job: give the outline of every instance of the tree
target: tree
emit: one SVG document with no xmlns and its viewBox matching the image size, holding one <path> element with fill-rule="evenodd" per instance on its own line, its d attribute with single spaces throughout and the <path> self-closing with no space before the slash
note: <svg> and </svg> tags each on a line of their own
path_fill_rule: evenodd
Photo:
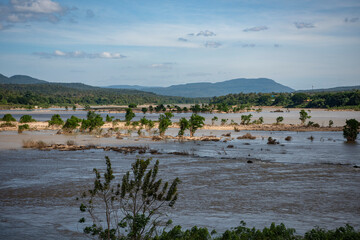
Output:
<svg viewBox="0 0 360 240">
<path fill-rule="evenodd" d="M 10 114 L 5 114 L 1 120 L 4 121 L 8 122 L 15 121 L 17 120 Z"/>
<path fill-rule="evenodd" d="M 250 123 L 252 116 L 252 114 L 248 114 L 250 115 L 241 115 L 241 124 L 246 125 L 248 125 Z"/>
<path fill-rule="evenodd" d="M 346 124 L 343 128 L 343 135 L 347 140 L 347 142 L 355 142 L 358 134 L 359 133 L 359 129 L 360 123 L 355 119 L 348 119 L 350 120 L 346 120 Z"/>
<path fill-rule="evenodd" d="M 108 115 L 106 115 L 106 122 L 112 122 L 114 117 L 115 116 L 111 116 L 111 117 Z"/>
<path fill-rule="evenodd" d="M 276 118 L 276 124 L 279 124 L 285 119 L 281 116 L 280 116 Z"/>
<path fill-rule="evenodd" d="M 100 127 L 104 125 L 103 119 L 100 114 L 97 114 L 93 111 L 89 111 L 87 114 L 87 119 L 83 119 L 82 121 L 81 128 L 83 130 L 89 129 L 89 132 L 91 132 L 95 129 Z"/>
<path fill-rule="evenodd" d="M 77 110 L 76 109 L 76 105 L 73 105 L 72 108 L 73 111 Z"/>
<path fill-rule="evenodd" d="M 174 115 L 171 113 L 168 112 L 164 114 L 160 114 L 159 119 L 159 128 L 158 126 L 159 130 L 160 136 L 163 136 L 168 127 L 172 124 L 171 119 Z"/>
<path fill-rule="evenodd" d="M 137 106 L 137 104 L 133 103 L 131 103 L 127 106 L 130 108 L 136 108 Z"/>
<path fill-rule="evenodd" d="M 190 109 L 193 113 L 197 113 L 201 111 L 201 108 L 199 104 L 194 104 L 196 105 L 192 105 L 190 108 Z"/>
<path fill-rule="evenodd" d="M 181 118 L 179 122 L 180 129 L 178 133 L 179 136 L 183 136 L 185 131 L 185 130 L 189 128 L 189 121 L 185 118 Z"/>
<path fill-rule="evenodd" d="M 145 107 L 144 107 L 140 110 L 144 113 L 142 114 L 147 114 L 145 113 L 149 110 Z"/>
<path fill-rule="evenodd" d="M 135 113 L 133 113 L 132 108 L 128 108 L 127 107 L 125 116 L 126 124 L 129 125 L 131 120 L 135 117 Z"/>
<path fill-rule="evenodd" d="M 58 125 L 59 126 L 64 124 L 64 122 L 61 118 L 59 114 L 54 114 L 51 118 L 51 120 L 49 122 L 49 126 L 56 125 Z"/>
<path fill-rule="evenodd" d="M 189 124 L 190 135 L 192 138 L 197 129 L 203 127 L 205 119 L 205 118 L 201 116 L 196 114 L 192 114 L 191 119 L 190 117 Z"/>
<path fill-rule="evenodd" d="M 24 115 L 21 117 L 19 122 L 21 123 L 36 122 L 36 120 L 31 117 L 33 116 L 28 115 Z"/>
<path fill-rule="evenodd" d="M 79 124 L 82 120 L 74 116 L 72 116 L 68 119 L 67 119 L 63 127 L 63 129 L 70 131 L 76 129 L 79 125 Z"/>
<path fill-rule="evenodd" d="M 329 127 L 331 128 L 332 127 L 334 123 L 333 120 L 329 120 Z"/>
<path fill-rule="evenodd" d="M 302 110 L 298 113 L 300 114 L 300 118 L 298 119 L 300 119 L 302 124 L 304 124 L 306 120 L 306 119 L 310 119 L 312 117 L 310 116 L 309 116 L 307 112 L 304 110 Z"/>
<path fill-rule="evenodd" d="M 215 116 L 210 120 L 212 121 L 212 125 L 214 125 L 215 121 L 218 121 L 218 117 L 216 116 Z"/>
<path fill-rule="evenodd" d="M 148 170 L 151 160 L 137 159 L 132 165 L 132 174 L 129 170 L 123 177 L 121 183 L 114 183 L 115 176 L 112 168 L 110 159 L 105 157 L 107 166 L 106 171 L 103 175 L 96 169 L 92 170 L 95 174 L 94 184 L 92 188 L 82 194 L 82 202 L 80 206 L 80 211 L 87 215 L 78 221 L 86 224 L 87 218 L 91 219 L 89 225 L 84 228 L 84 233 L 88 234 L 92 236 L 96 236 L 100 239 L 129 239 L 133 240 L 150 239 L 160 227 L 166 225 L 163 209 L 174 206 L 178 197 L 177 187 L 180 181 L 177 177 L 172 181 L 171 185 L 167 182 L 163 183 L 162 179 L 157 179 L 159 164 L 158 159 L 152 169 Z M 98 214 L 103 213 L 103 215 Z"/>
</svg>

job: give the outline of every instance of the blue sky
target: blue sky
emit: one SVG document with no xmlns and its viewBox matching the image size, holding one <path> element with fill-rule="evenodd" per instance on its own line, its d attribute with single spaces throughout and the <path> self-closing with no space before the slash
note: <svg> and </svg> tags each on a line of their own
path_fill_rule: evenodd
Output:
<svg viewBox="0 0 360 240">
<path fill-rule="evenodd" d="M 304 89 L 354 85 L 360 85 L 360 0 L 269 0 L 265 1 L 251 0 L 164 1 L 152 0 L 139 1 L 135 0 L 78 1 L 32 0 L 0 0 L 0 73 L 9 76 L 17 74 L 29 75 L 41 79 L 57 82 L 80 82 L 97 86 L 131 84 L 129 85 L 166 86 L 194 82 L 217 82 L 235 78 L 251 78 L 266 77 L 296 89 Z"/>
</svg>

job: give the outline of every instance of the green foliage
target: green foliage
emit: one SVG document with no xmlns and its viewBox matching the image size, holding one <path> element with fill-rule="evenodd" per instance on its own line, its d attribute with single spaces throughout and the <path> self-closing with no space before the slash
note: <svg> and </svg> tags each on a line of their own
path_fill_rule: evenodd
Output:
<svg viewBox="0 0 360 240">
<path fill-rule="evenodd" d="M 86 111 L 89 111 L 91 108 L 89 104 L 86 104 L 84 107 L 85 112 Z"/>
<path fill-rule="evenodd" d="M 100 114 L 97 114 L 93 111 L 89 111 L 87 114 L 87 119 L 83 119 L 82 121 L 81 128 L 83 130 L 89 129 L 89 132 L 91 132 L 95 129 L 99 128 L 104 125 L 103 119 L 102 118 Z"/>
<path fill-rule="evenodd" d="M 149 110 L 148 109 L 144 107 L 142 109 L 141 107 L 141 111 L 144 113 L 142 114 L 147 114 L 145 113 Z"/>
<path fill-rule="evenodd" d="M 215 121 L 218 121 L 218 117 L 216 116 L 215 116 L 210 120 L 212 121 L 212 125 L 214 125 Z"/>
<path fill-rule="evenodd" d="M 94 184 L 92 188 L 82 194 L 83 201 L 80 206 L 80 210 L 85 216 L 78 221 L 89 225 L 84 227 L 84 232 L 90 236 L 102 239 L 151 239 L 162 226 L 166 226 L 163 215 L 163 209 L 169 207 L 173 207 L 177 200 L 178 196 L 177 187 L 181 180 L 177 178 L 170 184 L 157 178 L 159 166 L 159 161 L 156 161 L 152 169 L 148 169 L 150 165 L 151 159 L 144 160 L 138 158 L 132 165 L 132 172 L 127 172 L 123 177 L 121 183 L 114 183 L 115 178 L 109 157 L 105 157 L 107 166 L 106 171 L 103 175 L 96 169 L 93 170 L 95 174 Z M 87 219 L 91 220 L 87 224 Z"/>
<path fill-rule="evenodd" d="M 334 123 L 333 120 L 329 120 L 329 127 L 332 127 Z"/>
<path fill-rule="evenodd" d="M 327 230 L 317 227 L 305 233 L 304 240 L 351 240 L 360 239 L 360 233 L 359 231 L 355 231 L 353 227 L 347 224 L 346 223 L 345 227 L 340 227 L 334 230 Z"/>
<path fill-rule="evenodd" d="M 211 237 L 209 233 L 207 228 L 197 228 L 199 227 L 195 226 L 192 228 L 185 231 L 182 231 L 182 227 L 178 225 L 177 225 L 168 232 L 164 231 L 161 235 L 154 238 L 154 240 L 207 240 L 211 239 Z"/>
<path fill-rule="evenodd" d="M 189 124 L 190 136 L 192 137 L 198 128 L 199 128 L 203 127 L 205 119 L 205 118 L 201 116 L 196 114 L 192 114 L 191 119 L 190 117 Z"/>
<path fill-rule="evenodd" d="M 298 119 L 300 119 L 302 124 L 304 124 L 306 120 L 306 119 L 310 119 L 312 117 L 310 116 L 309 116 L 307 112 L 304 110 L 302 110 L 298 113 L 300 114 L 300 118 Z"/>
<path fill-rule="evenodd" d="M 348 119 L 350 120 L 346 120 L 346 124 L 343 128 L 343 135 L 347 140 L 347 142 L 355 142 L 358 134 L 359 133 L 359 129 L 360 123 L 355 119 Z"/>
<path fill-rule="evenodd" d="M 285 119 L 281 116 L 280 116 L 276 118 L 276 124 L 279 124 Z"/>
<path fill-rule="evenodd" d="M 77 128 L 78 127 L 80 122 L 81 122 L 81 119 L 78 118 L 74 116 L 72 116 L 68 119 L 67 119 L 63 127 L 63 129 L 69 130 L 73 130 Z"/>
<path fill-rule="evenodd" d="M 194 113 L 199 113 L 201 110 L 201 108 L 199 104 L 195 104 L 195 105 L 190 106 L 190 110 Z"/>
<path fill-rule="evenodd" d="M 227 123 L 228 119 L 221 119 L 221 126 L 225 125 Z"/>
<path fill-rule="evenodd" d="M 185 132 L 185 130 L 189 128 L 189 121 L 185 118 L 181 118 L 179 121 L 179 126 L 180 128 L 178 134 L 179 136 L 183 136 Z"/>
<path fill-rule="evenodd" d="M 5 114 L 1 120 L 4 121 L 9 122 L 16 121 L 16 119 L 10 114 Z"/>
<path fill-rule="evenodd" d="M 127 108 L 126 111 L 125 118 L 127 125 L 129 125 L 131 120 L 135 117 L 135 113 L 133 113 L 132 108 Z"/>
<path fill-rule="evenodd" d="M 35 122 L 37 121 L 33 119 L 32 116 L 28 115 L 23 115 L 20 119 L 21 120 L 18 122 L 22 123 Z"/>
<path fill-rule="evenodd" d="M 61 118 L 59 114 L 54 114 L 51 118 L 51 120 L 49 122 L 49 126 L 56 125 L 60 126 L 64 124 L 64 122 Z"/>
<path fill-rule="evenodd" d="M 133 103 L 131 103 L 127 106 L 130 108 L 136 108 L 137 106 L 137 104 Z"/>
<path fill-rule="evenodd" d="M 171 119 L 174 115 L 171 113 L 167 112 L 164 114 L 160 114 L 159 119 L 159 132 L 162 137 L 165 133 L 165 132 L 172 123 Z"/>
<path fill-rule="evenodd" d="M 72 108 L 73 111 L 77 110 L 76 109 L 76 105 L 73 105 Z"/>
<path fill-rule="evenodd" d="M 30 128 L 28 124 L 22 124 L 24 125 L 19 125 L 18 128 L 18 133 L 22 133 L 24 130 L 29 130 Z"/>
<path fill-rule="evenodd" d="M 247 115 L 241 115 L 241 124 L 246 125 L 250 124 L 251 119 L 253 115 L 251 114 Z"/>
<path fill-rule="evenodd" d="M 108 115 L 106 115 L 106 122 L 112 122 L 114 117 L 115 116 L 111 116 L 111 117 Z"/>
</svg>

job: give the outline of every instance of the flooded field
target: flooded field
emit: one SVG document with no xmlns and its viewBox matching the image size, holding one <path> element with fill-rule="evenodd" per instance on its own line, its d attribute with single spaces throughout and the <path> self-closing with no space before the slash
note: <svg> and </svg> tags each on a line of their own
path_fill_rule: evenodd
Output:
<svg viewBox="0 0 360 240">
<path fill-rule="evenodd" d="M 265 124 L 275 123 L 277 117 L 282 116 L 284 119 L 283 123 L 288 124 L 300 124 L 299 115 L 299 109 L 280 109 L 284 112 L 274 112 L 280 108 L 265 108 L 260 112 L 255 112 L 255 111 L 240 113 L 198 113 L 206 118 L 205 124 L 210 124 L 213 117 L 217 116 L 219 120 L 215 124 L 219 125 L 221 119 L 228 119 L 228 124 L 232 120 L 239 124 L 241 120 L 241 115 L 247 114 L 252 114 L 252 120 L 255 120 L 262 116 Z M 79 118 L 86 118 L 87 111 L 78 110 L 74 111 L 70 110 L 66 111 L 62 109 L 46 109 L 42 110 L 0 110 L 0 116 L 9 113 L 11 113 L 17 121 L 25 114 L 30 115 L 37 121 L 46 121 L 50 120 L 52 115 L 59 114 L 64 119 L 68 119 L 73 115 Z M 317 123 L 321 126 L 328 126 L 330 118 L 334 122 L 334 126 L 344 126 L 346 119 L 352 119 L 350 118 L 360 119 L 360 111 L 329 111 L 321 109 L 307 109 L 308 113 L 311 117 L 310 121 Z M 139 121 L 144 116 L 151 120 L 158 120 L 160 113 L 152 113 L 136 113 L 136 117 L 132 121 Z M 99 112 L 105 120 L 106 115 L 112 116 L 116 119 L 125 120 L 125 113 L 114 112 L 110 113 L 106 112 Z M 174 113 L 173 121 L 176 122 L 182 117 L 189 118 L 193 113 Z"/>
<path fill-rule="evenodd" d="M 256 136 L 256 140 L 238 140 L 237 137 L 250 131 L 232 133 L 233 140 L 216 142 L 176 142 L 172 140 L 157 142 L 153 142 L 147 139 L 93 139 L 94 144 L 108 146 L 144 146 L 160 151 L 161 155 L 141 154 L 124 154 L 99 150 L 91 150 L 71 152 L 30 150 L 21 148 L 20 142 L 15 141 L 16 133 L 4 132 L 0 133 L 0 145 L 13 141 L 14 149 L 0 148 L 0 239 L 6 239 L 9 235 L 14 239 L 82 239 L 86 238 L 78 221 L 80 215 L 79 203 L 74 199 L 93 182 L 92 168 L 105 169 L 104 155 L 110 156 L 118 181 L 124 172 L 129 170 L 132 162 L 138 157 L 144 158 L 153 157 L 160 160 L 160 176 L 168 180 L 179 177 L 182 182 L 179 188 L 180 196 L 174 208 L 169 214 L 175 225 L 179 224 L 186 228 L 196 225 L 215 229 L 220 232 L 238 225 L 241 220 L 247 221 L 248 226 L 262 227 L 269 226 L 271 222 L 285 223 L 287 227 L 293 227 L 301 234 L 315 226 L 325 227 L 331 229 L 348 223 L 359 229 L 360 225 L 360 167 L 360 144 L 345 144 L 341 132 L 272 132 L 254 131 L 249 133 Z M 221 136 L 225 131 L 213 131 L 201 130 L 196 134 Z M 75 136 L 75 142 L 81 144 L 89 140 L 92 136 Z M 268 136 L 279 139 L 280 145 L 266 145 Z M 23 135 L 31 138 L 41 136 L 42 132 L 28 133 Z M 178 129 L 171 129 L 166 133 L 174 135 Z M 183 155 L 173 155 L 174 151 L 185 153 Z M 292 141 L 285 141 L 286 136 L 292 136 Z M 312 135 L 313 140 L 308 139 Z"/>
</svg>

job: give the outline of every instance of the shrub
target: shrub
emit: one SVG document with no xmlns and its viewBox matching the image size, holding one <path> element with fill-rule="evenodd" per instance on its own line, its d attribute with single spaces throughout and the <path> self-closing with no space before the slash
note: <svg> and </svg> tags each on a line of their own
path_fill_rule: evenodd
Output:
<svg viewBox="0 0 360 240">
<path fill-rule="evenodd" d="M 23 115 L 20 119 L 21 120 L 18 122 L 22 123 L 35 122 L 37 121 L 33 119 L 32 116 L 28 115 Z"/>
<path fill-rule="evenodd" d="M 24 125 L 19 125 L 18 128 L 18 133 L 22 133 L 24 130 L 28 130 L 29 129 L 29 125 L 27 124 L 22 124 Z"/>
<path fill-rule="evenodd" d="M 343 135 L 347 140 L 347 142 L 355 142 L 358 134 L 359 133 L 358 129 L 360 125 L 360 123 L 355 119 L 348 119 L 350 120 L 346 120 L 346 124 L 343 128 Z"/>
<path fill-rule="evenodd" d="M 16 119 L 10 114 L 5 114 L 1 120 L 4 121 L 9 122 L 16 121 Z"/>
<path fill-rule="evenodd" d="M 52 116 L 50 121 L 49 122 L 49 126 L 56 125 L 58 125 L 59 126 L 64 124 L 64 122 L 61 118 L 59 114 L 56 114 Z"/>
<path fill-rule="evenodd" d="M 74 116 L 71 116 L 71 118 L 67 119 L 65 125 L 64 123 L 63 129 L 70 130 L 76 129 L 79 125 L 79 124 L 81 121 L 82 120 Z"/>
</svg>

